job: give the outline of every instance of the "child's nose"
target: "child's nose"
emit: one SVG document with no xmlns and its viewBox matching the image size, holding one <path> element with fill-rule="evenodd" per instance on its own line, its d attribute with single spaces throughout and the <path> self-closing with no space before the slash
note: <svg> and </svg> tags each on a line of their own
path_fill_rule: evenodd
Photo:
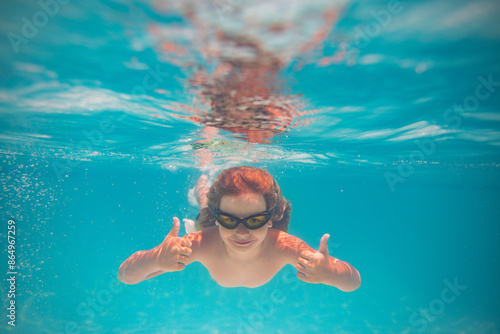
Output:
<svg viewBox="0 0 500 334">
<path fill-rule="evenodd" d="M 249 230 L 244 224 L 240 223 L 236 228 L 236 234 L 239 235 L 247 235 L 249 234 Z"/>
</svg>

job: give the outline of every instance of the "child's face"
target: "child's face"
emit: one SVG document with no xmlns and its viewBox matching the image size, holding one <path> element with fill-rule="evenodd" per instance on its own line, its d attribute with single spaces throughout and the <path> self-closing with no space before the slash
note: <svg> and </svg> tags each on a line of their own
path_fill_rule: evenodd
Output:
<svg viewBox="0 0 500 334">
<path fill-rule="evenodd" d="M 235 252 L 241 254 L 251 252 L 261 245 L 267 234 L 267 230 L 272 224 L 270 220 L 267 224 L 257 229 L 248 229 L 245 225 L 241 223 L 234 229 L 228 229 L 217 223 L 221 237 L 226 246 Z M 267 211 L 265 199 L 262 195 L 253 193 L 246 193 L 241 195 L 224 195 L 221 199 L 219 210 L 239 218 L 243 218 Z"/>
</svg>

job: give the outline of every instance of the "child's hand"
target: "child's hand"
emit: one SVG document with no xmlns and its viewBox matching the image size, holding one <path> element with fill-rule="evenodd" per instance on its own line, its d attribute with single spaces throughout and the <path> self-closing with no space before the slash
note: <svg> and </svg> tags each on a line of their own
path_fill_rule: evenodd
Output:
<svg viewBox="0 0 500 334">
<path fill-rule="evenodd" d="M 191 247 L 192 245 L 191 241 L 185 238 L 178 237 L 178 233 L 180 228 L 180 223 L 178 217 L 173 218 L 174 225 L 162 243 L 155 248 L 156 259 L 159 269 L 167 272 L 176 271 L 180 271 L 184 269 L 186 264 L 191 263 L 189 256 L 191 255 L 192 251 Z"/>
<path fill-rule="evenodd" d="M 302 251 L 298 260 L 298 264 L 294 267 L 298 270 L 297 277 L 302 280 L 309 283 L 325 283 L 332 275 L 333 269 L 332 271 L 327 242 L 330 235 L 326 234 L 321 238 L 319 251 L 314 252 L 308 251 Z"/>
</svg>

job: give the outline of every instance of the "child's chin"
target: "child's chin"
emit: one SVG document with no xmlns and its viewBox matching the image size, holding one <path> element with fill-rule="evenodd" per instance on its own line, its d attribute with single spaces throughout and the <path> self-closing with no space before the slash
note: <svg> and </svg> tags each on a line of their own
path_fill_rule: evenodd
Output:
<svg viewBox="0 0 500 334">
<path fill-rule="evenodd" d="M 238 252 L 244 253 L 251 249 L 253 249 L 258 242 L 257 240 L 254 240 L 247 244 L 239 244 L 234 241 L 229 241 L 231 244 L 231 248 Z"/>
</svg>

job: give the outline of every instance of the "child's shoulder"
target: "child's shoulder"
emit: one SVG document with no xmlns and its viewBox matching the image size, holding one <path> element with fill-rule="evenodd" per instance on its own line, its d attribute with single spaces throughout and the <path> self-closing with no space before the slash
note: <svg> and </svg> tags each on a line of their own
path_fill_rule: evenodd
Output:
<svg viewBox="0 0 500 334">
<path fill-rule="evenodd" d="M 283 249 L 292 250 L 296 251 L 297 249 L 310 248 L 306 242 L 299 238 L 295 236 L 279 230 L 272 228 L 270 230 L 276 243 L 276 246 Z"/>
<path fill-rule="evenodd" d="M 286 232 L 273 228 L 272 227 L 269 231 L 278 244 L 285 243 L 283 244 L 298 243 L 303 242 L 301 239 L 293 235 L 289 234 Z"/>
<path fill-rule="evenodd" d="M 304 250 L 311 250 L 311 247 L 305 242 L 299 238 L 293 235 L 287 233 L 283 231 L 271 228 L 269 232 L 270 232 L 272 236 L 275 243 L 276 248 L 280 250 L 283 253 L 288 256 L 296 256 Z"/>
</svg>

